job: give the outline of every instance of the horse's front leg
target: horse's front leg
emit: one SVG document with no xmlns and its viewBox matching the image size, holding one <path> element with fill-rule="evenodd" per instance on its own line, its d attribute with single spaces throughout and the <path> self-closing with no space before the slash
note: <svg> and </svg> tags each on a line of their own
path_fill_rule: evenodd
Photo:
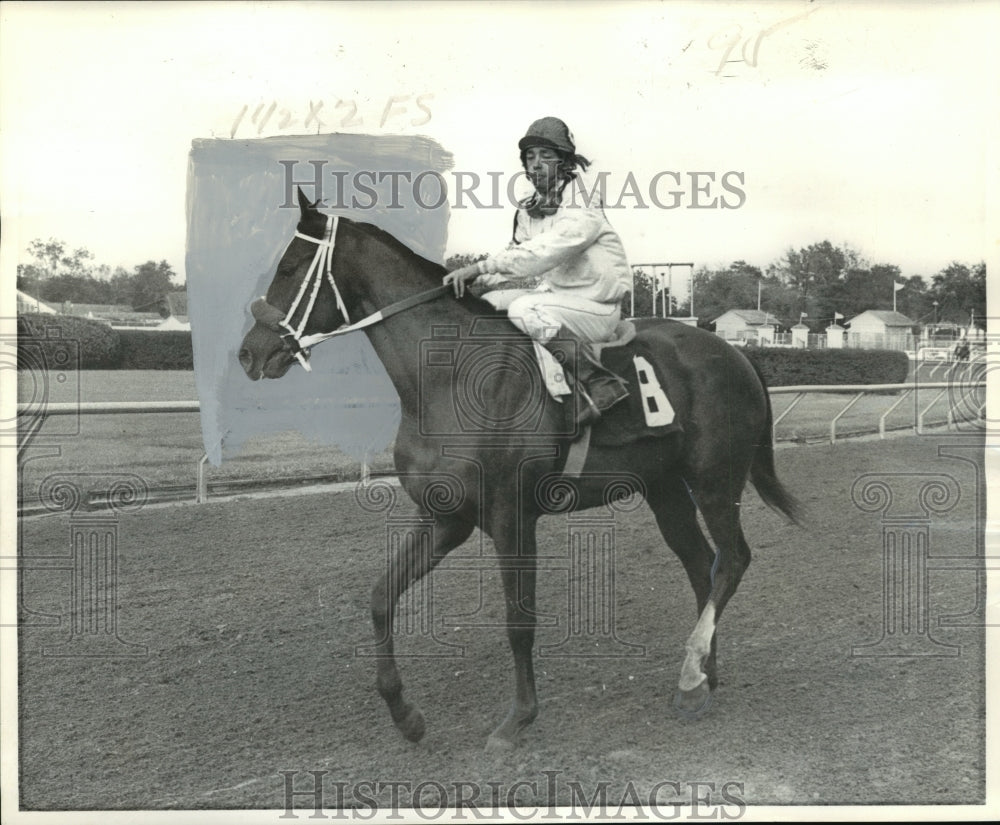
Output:
<svg viewBox="0 0 1000 825">
<path fill-rule="evenodd" d="M 474 526 L 471 522 L 439 517 L 435 521 L 433 546 L 428 548 L 419 542 L 405 542 L 389 563 L 389 567 L 373 588 L 371 599 L 371 609 L 376 641 L 377 670 L 376 687 L 387 705 L 394 723 L 406 739 L 416 742 L 423 737 L 425 730 L 424 718 L 419 709 L 404 699 L 402 682 L 394 659 L 393 622 L 399 598 L 406 589 L 432 570 L 449 551 L 463 543 L 470 535 Z"/>
<path fill-rule="evenodd" d="M 487 751 L 510 750 L 517 744 L 522 733 L 537 717 L 538 707 L 533 666 L 533 651 L 536 621 L 536 556 L 535 519 L 527 519 L 519 531 L 515 525 L 501 535 L 494 535 L 505 595 L 507 633 L 513 655 L 515 674 L 515 691 L 513 704 L 505 719 L 488 739 Z"/>
</svg>

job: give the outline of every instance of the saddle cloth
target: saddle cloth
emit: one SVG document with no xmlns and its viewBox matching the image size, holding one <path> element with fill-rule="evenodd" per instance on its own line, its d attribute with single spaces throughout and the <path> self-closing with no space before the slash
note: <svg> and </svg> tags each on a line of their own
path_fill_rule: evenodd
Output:
<svg viewBox="0 0 1000 825">
<path fill-rule="evenodd" d="M 589 441 L 591 446 L 623 446 L 643 437 L 660 437 L 682 429 L 669 398 L 669 386 L 652 348 L 631 321 L 622 321 L 618 326 L 614 341 L 590 345 L 604 366 L 628 382 L 629 396 L 606 412 L 597 423 L 592 426 Z M 536 344 L 539 365 L 550 393 L 568 405 L 568 411 L 573 409 L 571 399 L 567 396 L 571 392 L 562 367 L 543 346 Z"/>
</svg>

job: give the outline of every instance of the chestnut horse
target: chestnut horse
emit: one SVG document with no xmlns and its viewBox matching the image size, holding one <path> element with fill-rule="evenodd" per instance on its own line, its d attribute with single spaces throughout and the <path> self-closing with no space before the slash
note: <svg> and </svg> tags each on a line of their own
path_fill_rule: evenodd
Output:
<svg viewBox="0 0 1000 825">
<path fill-rule="evenodd" d="M 532 408 L 526 416 L 525 353 L 532 352 L 530 342 L 487 303 L 468 294 L 459 300 L 442 283 L 444 268 L 415 254 L 391 235 L 373 226 L 321 213 L 299 192 L 301 218 L 265 296 L 252 304 L 255 323 L 243 339 L 238 358 L 250 379 L 282 377 L 298 360 L 306 367 L 309 348 L 329 336 L 363 328 L 398 391 L 402 418 L 393 451 L 401 485 L 433 525 L 433 547 L 402 546 L 372 590 L 371 608 L 376 639 L 377 687 L 403 737 L 418 742 L 426 730 L 423 715 L 405 696 L 394 656 L 393 619 L 401 593 L 428 573 L 479 526 L 494 541 L 505 594 L 507 632 L 515 667 L 513 706 L 489 738 L 488 748 L 511 748 L 539 712 L 532 660 L 536 621 L 536 522 L 549 510 L 539 489 L 561 475 L 574 434 L 565 427 L 567 406 L 544 392 L 531 395 Z M 798 504 L 779 482 L 774 467 L 771 406 L 762 376 L 744 355 L 712 333 L 671 320 L 647 319 L 635 322 L 643 339 L 652 347 L 681 428 L 666 436 L 613 447 L 592 443 L 581 472 L 559 481 L 573 490 L 565 506 L 578 510 L 606 504 L 608 476 L 625 478 L 651 507 L 664 540 L 682 561 L 696 598 L 698 618 L 686 646 L 674 707 L 683 715 L 695 716 L 706 710 L 717 683 L 715 626 L 751 560 L 740 522 L 740 503 L 748 478 L 766 503 L 795 521 Z M 478 380 L 462 367 L 461 342 L 472 339 L 476 322 L 487 318 L 508 328 L 491 343 L 489 380 Z M 428 368 L 425 345 L 442 328 L 450 331 L 444 356 Z M 465 428 L 455 410 L 473 405 L 485 413 L 481 428 Z M 454 480 L 453 494 L 446 502 L 430 488 L 441 477 Z M 700 511 L 715 548 L 708 542 L 696 519 Z"/>
</svg>

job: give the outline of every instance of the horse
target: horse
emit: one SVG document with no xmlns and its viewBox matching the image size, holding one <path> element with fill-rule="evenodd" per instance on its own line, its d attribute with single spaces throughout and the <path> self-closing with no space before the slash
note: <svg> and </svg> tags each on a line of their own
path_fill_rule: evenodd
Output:
<svg viewBox="0 0 1000 825">
<path fill-rule="evenodd" d="M 497 317 L 490 303 L 468 293 L 458 299 L 442 282 L 445 268 L 418 255 L 388 233 L 372 225 L 322 212 L 299 191 L 299 220 L 265 295 L 252 303 L 253 324 L 243 339 L 237 356 L 249 379 L 280 378 L 298 361 L 308 368 L 308 350 L 320 341 L 346 331 L 363 329 L 396 389 L 402 412 L 393 457 L 401 486 L 434 527 L 431 548 L 405 542 L 371 589 L 371 612 L 376 640 L 376 685 L 398 730 L 410 742 L 422 739 L 426 721 L 417 706 L 404 697 L 402 680 L 394 656 L 393 621 L 400 596 L 480 527 L 494 542 L 505 598 L 506 628 L 514 666 L 514 703 L 486 742 L 488 751 L 515 748 L 539 712 L 532 658 L 536 626 L 536 522 L 550 510 L 539 490 L 563 472 L 569 447 L 580 435 L 565 426 L 569 404 L 546 393 L 535 394 L 529 423 L 525 426 L 524 352 L 528 339 L 504 318 L 508 330 L 492 344 L 490 378 L 470 385 L 457 360 L 446 358 L 430 370 L 420 361 L 435 330 L 450 330 L 446 343 L 466 340 L 477 323 Z M 711 332 L 667 319 L 636 319 L 639 335 L 654 346 L 680 427 L 667 437 L 611 447 L 593 443 L 576 478 L 561 477 L 573 493 L 562 501 L 570 511 L 607 504 L 607 477 L 628 478 L 652 510 L 664 541 L 679 556 L 695 595 L 698 618 L 688 640 L 673 705 L 681 716 L 698 717 L 706 711 L 718 684 L 716 628 L 752 557 L 740 523 L 741 496 L 749 479 L 766 505 L 797 523 L 800 505 L 776 477 L 770 401 L 762 374 L 743 354 Z M 479 431 L 456 430 L 456 407 L 476 401 L 489 418 Z M 434 495 L 435 478 L 456 479 L 453 496 Z M 697 523 L 700 510 L 714 549 Z"/>
</svg>

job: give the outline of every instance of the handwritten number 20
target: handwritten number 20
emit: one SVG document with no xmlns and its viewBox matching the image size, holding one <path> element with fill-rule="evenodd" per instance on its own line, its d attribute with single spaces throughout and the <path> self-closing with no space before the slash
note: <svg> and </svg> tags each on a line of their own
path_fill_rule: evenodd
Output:
<svg viewBox="0 0 1000 825">
<path fill-rule="evenodd" d="M 715 71 L 715 75 L 720 75 L 728 62 L 741 62 L 735 59 L 730 61 L 730 56 L 739 43 L 743 42 L 740 53 L 743 63 L 752 68 L 756 68 L 761 45 L 764 39 L 778 30 L 809 17 L 817 9 L 812 9 L 803 13 L 780 20 L 768 27 L 759 30 L 756 36 L 749 36 L 743 40 L 744 28 L 738 24 L 733 24 L 718 31 L 709 38 L 708 47 L 713 50 L 720 48 L 723 50 L 719 63 Z"/>
<path fill-rule="evenodd" d="M 715 72 L 716 76 L 721 73 L 728 62 L 733 51 L 742 40 L 742 47 L 741 52 L 742 62 L 751 67 L 756 69 L 761 42 L 770 31 L 766 29 L 759 32 L 756 37 L 749 37 L 743 40 L 743 27 L 737 23 L 717 32 L 709 38 L 708 45 L 710 49 L 723 49 L 719 63 Z M 747 54 L 751 46 L 752 50 Z M 739 62 L 735 60 L 731 62 Z"/>
</svg>

